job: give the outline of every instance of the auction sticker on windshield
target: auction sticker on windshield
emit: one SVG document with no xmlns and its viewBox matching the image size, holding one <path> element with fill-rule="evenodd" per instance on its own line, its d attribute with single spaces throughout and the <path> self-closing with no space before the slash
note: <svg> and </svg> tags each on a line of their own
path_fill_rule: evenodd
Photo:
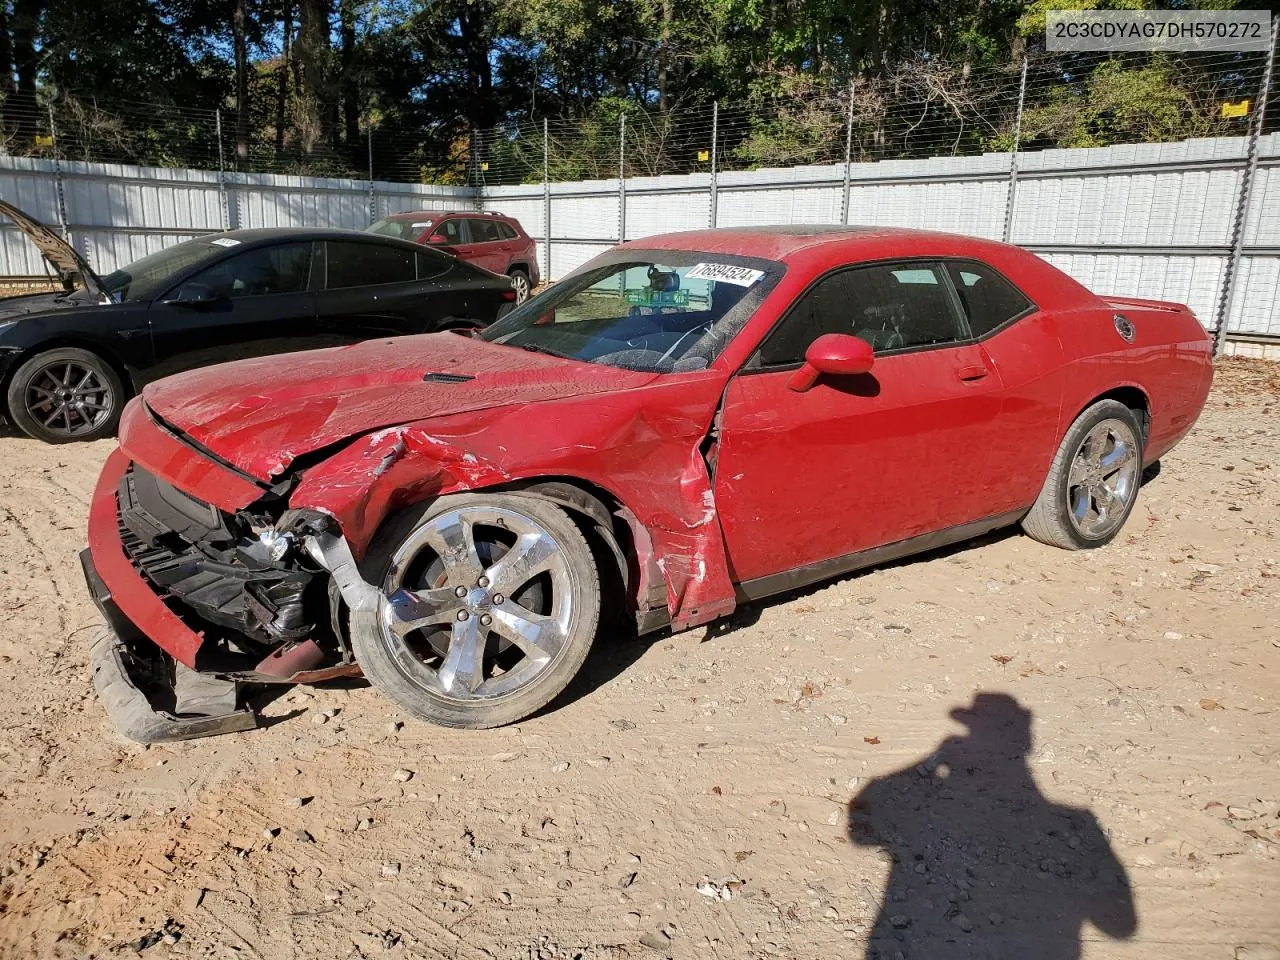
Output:
<svg viewBox="0 0 1280 960">
<path fill-rule="evenodd" d="M 711 281 L 723 282 L 746 287 L 753 285 L 764 275 L 764 271 L 727 264 L 699 262 L 685 274 L 686 279 L 701 279 Z"/>
</svg>

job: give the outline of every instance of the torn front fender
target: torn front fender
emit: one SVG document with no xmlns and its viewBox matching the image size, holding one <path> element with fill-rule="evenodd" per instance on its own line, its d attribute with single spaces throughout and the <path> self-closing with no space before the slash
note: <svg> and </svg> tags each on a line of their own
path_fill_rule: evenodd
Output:
<svg viewBox="0 0 1280 960">
<path fill-rule="evenodd" d="M 674 629 L 687 628 L 731 613 L 736 603 L 707 464 L 700 451 L 723 391 L 723 375 L 707 371 L 665 378 L 643 389 L 456 414 L 378 431 L 359 438 L 341 452 L 307 471 L 290 497 L 290 508 L 322 511 L 336 518 L 355 557 L 362 557 L 379 526 L 395 511 L 445 494 L 483 489 L 535 478 L 578 479 L 608 492 L 644 526 L 666 585 L 668 611 Z M 640 582 L 637 595 L 644 597 L 647 584 Z"/>
</svg>

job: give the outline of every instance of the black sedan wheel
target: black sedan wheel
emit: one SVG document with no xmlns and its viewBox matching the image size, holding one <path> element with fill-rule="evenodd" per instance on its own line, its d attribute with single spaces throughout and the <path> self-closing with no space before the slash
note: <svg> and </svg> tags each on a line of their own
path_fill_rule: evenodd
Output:
<svg viewBox="0 0 1280 960">
<path fill-rule="evenodd" d="M 7 390 L 8 411 L 15 424 L 30 437 L 52 443 L 99 439 L 114 433 L 123 401 L 123 388 L 119 378 L 109 364 L 93 353 L 79 348 L 57 348 L 32 356 L 16 370 Z"/>
</svg>

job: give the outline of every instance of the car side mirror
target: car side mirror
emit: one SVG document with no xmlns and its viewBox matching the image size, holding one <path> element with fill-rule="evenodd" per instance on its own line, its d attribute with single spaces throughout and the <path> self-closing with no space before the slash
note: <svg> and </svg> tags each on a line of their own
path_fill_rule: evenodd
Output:
<svg viewBox="0 0 1280 960">
<path fill-rule="evenodd" d="M 874 350 L 866 340 L 847 334 L 824 334 L 813 341 L 807 349 L 803 365 L 792 377 L 788 384 L 793 391 L 804 392 L 811 388 L 816 382 L 820 375 L 847 376 L 869 373 L 874 363 Z"/>
<path fill-rule="evenodd" d="M 434 233 L 428 236 L 427 241 L 428 245 L 444 245 L 448 242 L 447 237 L 442 234 Z"/>
<path fill-rule="evenodd" d="M 198 309 L 212 305 L 220 299 L 219 295 L 210 287 L 206 284 L 192 281 L 181 285 L 173 295 L 163 301 L 167 305 L 178 306 Z"/>
</svg>

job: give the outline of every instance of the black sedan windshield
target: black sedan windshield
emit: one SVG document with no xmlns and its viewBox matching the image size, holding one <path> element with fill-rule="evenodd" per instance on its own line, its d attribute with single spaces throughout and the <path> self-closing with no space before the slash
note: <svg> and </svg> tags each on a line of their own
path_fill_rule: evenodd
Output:
<svg viewBox="0 0 1280 960">
<path fill-rule="evenodd" d="M 782 274 L 783 265 L 771 261 L 670 250 L 632 252 L 624 249 L 612 252 L 556 284 L 483 332 L 481 339 L 563 357 L 649 372 L 665 372 L 699 369 L 708 365 L 731 339 Z"/>
<path fill-rule="evenodd" d="M 103 283 L 109 295 L 117 301 L 142 301 L 154 299 L 167 288 L 170 278 L 181 271 L 226 252 L 227 247 L 237 245 L 239 241 L 223 237 L 204 237 L 183 242 L 142 258 L 114 271 L 103 279 Z"/>
</svg>

